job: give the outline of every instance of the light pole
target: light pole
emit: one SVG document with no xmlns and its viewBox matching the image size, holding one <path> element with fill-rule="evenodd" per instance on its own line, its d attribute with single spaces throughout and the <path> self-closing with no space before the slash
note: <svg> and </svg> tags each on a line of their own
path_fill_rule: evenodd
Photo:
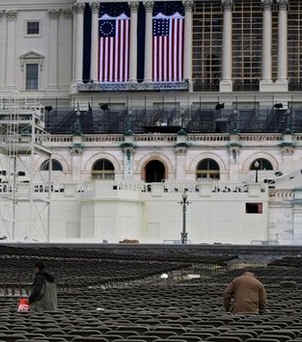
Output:
<svg viewBox="0 0 302 342">
<path fill-rule="evenodd" d="M 258 161 L 256 160 L 254 164 L 255 172 L 256 170 L 255 179 L 255 183 L 258 183 L 258 173 L 259 167 L 260 165 Z"/>
<path fill-rule="evenodd" d="M 187 244 L 188 240 L 188 234 L 186 230 L 186 212 L 187 206 L 191 203 L 188 200 L 187 190 L 185 189 L 183 193 L 182 194 L 182 200 L 183 201 L 179 202 L 182 206 L 183 212 L 182 232 L 181 233 L 181 244 Z"/>
</svg>

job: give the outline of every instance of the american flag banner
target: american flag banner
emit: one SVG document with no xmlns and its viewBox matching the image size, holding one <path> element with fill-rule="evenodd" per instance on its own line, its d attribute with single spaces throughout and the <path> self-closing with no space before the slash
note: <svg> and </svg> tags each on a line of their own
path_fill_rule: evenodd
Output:
<svg viewBox="0 0 302 342">
<path fill-rule="evenodd" d="M 159 13 L 153 17 L 153 65 L 152 63 L 153 79 L 154 82 L 176 82 L 183 81 L 183 64 L 184 30 L 184 16 L 183 16 L 177 12 L 172 15 L 168 16 Z"/>
<path fill-rule="evenodd" d="M 102 15 L 99 19 L 99 81 L 104 83 L 109 82 L 127 82 L 129 79 L 129 63 L 130 41 L 130 18 L 124 13 L 116 17 L 110 16 L 107 14 Z"/>
</svg>

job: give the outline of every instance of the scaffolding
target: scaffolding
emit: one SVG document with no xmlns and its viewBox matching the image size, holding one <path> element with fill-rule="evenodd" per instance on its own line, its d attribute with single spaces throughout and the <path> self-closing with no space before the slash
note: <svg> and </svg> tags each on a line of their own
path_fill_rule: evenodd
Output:
<svg viewBox="0 0 302 342">
<path fill-rule="evenodd" d="M 48 135 L 44 128 L 44 121 L 45 109 L 37 98 L 21 98 L 12 97 L 10 98 L 0 98 L 0 199 L 1 203 L 0 208 L 0 240 L 29 242 L 45 240 L 50 242 L 50 218 L 52 158 L 51 151 L 42 145 L 46 141 Z M 48 158 L 49 162 L 48 175 L 46 180 L 37 168 L 35 161 L 42 156 Z M 36 183 L 43 184 L 46 190 L 43 194 L 35 192 Z"/>
</svg>

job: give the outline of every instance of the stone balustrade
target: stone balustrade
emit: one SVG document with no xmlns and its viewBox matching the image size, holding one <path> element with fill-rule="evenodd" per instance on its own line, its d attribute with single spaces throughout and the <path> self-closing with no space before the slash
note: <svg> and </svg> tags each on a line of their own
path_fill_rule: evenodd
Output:
<svg viewBox="0 0 302 342">
<path fill-rule="evenodd" d="M 82 142 L 86 145 L 93 144 L 91 145 L 103 143 L 108 144 L 106 143 L 113 144 L 118 144 L 124 141 L 123 136 L 122 134 L 102 134 L 104 135 L 98 134 L 100 135 L 84 135 L 82 139 Z"/>
<path fill-rule="evenodd" d="M 279 145 L 282 140 L 282 134 L 240 134 L 239 140 L 242 145 L 257 145 L 261 144 L 270 145 Z"/>
<path fill-rule="evenodd" d="M 214 133 L 210 134 L 190 133 L 185 138 L 185 142 L 194 146 L 223 146 L 228 147 L 232 142 L 231 138 L 232 136 L 226 133 L 222 134 Z M 278 146 L 285 141 L 281 133 L 263 134 L 249 134 L 246 133 L 238 135 L 238 140 L 235 141 L 243 147 L 246 146 Z M 85 147 L 100 145 L 107 145 L 109 144 L 118 147 L 124 142 L 126 142 L 125 135 L 123 134 L 87 134 L 79 136 L 77 140 Z M 174 146 L 178 141 L 178 134 L 168 134 L 151 133 L 147 134 L 133 134 L 131 141 L 138 146 L 151 145 L 169 145 Z M 37 134 L 35 137 L 35 143 L 47 146 L 45 147 L 70 146 L 74 143 L 74 136 L 70 134 L 60 134 L 56 135 L 44 134 Z M 15 143 L 31 143 L 31 136 L 15 135 L 12 137 L 8 137 L 5 135 L 0 135 L 0 144 Z M 294 134 L 296 135 L 291 135 L 293 143 L 298 146 L 302 143 L 302 134 Z"/>
<path fill-rule="evenodd" d="M 294 199 L 294 192 L 293 190 L 281 189 L 273 189 L 275 190 L 270 190 L 269 195 L 270 202 L 271 201 L 290 201 Z"/>
<path fill-rule="evenodd" d="M 140 142 L 147 143 L 153 143 L 151 144 L 158 143 L 158 144 L 165 143 L 170 143 L 174 144 L 175 143 L 177 139 L 177 135 L 175 134 L 137 134 L 139 135 L 135 135 L 134 138 L 135 142 L 142 143 Z"/>
</svg>

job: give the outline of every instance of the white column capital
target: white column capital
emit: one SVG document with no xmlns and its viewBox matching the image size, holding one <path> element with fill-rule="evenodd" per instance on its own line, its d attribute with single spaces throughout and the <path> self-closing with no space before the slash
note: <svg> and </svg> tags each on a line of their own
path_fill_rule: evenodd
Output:
<svg viewBox="0 0 302 342">
<path fill-rule="evenodd" d="M 145 0 L 144 5 L 146 12 L 150 12 L 153 11 L 154 3 L 154 1 L 146 1 Z"/>
<path fill-rule="evenodd" d="M 132 10 L 135 10 L 133 11 L 138 10 L 139 5 L 139 1 L 135 0 L 130 0 L 132 1 L 128 1 L 129 6 L 132 12 Z"/>
<path fill-rule="evenodd" d="M 89 5 L 91 5 L 92 13 L 98 13 L 100 8 L 100 2 L 96 1 L 93 2 Z"/>
<path fill-rule="evenodd" d="M 277 0 L 278 6 L 279 4 L 279 9 L 282 10 L 287 10 L 288 8 L 288 0 Z"/>
<path fill-rule="evenodd" d="M 271 9 L 273 2 L 273 0 L 261 0 L 262 4 L 265 10 L 266 9 Z"/>
<path fill-rule="evenodd" d="M 57 19 L 60 15 L 61 13 L 61 9 L 49 9 L 48 12 L 49 17 L 53 19 Z"/>
<path fill-rule="evenodd" d="M 73 9 L 76 13 L 80 13 L 82 12 L 83 14 L 85 7 L 85 3 L 76 3 L 73 5 Z"/>
<path fill-rule="evenodd" d="M 70 8 L 66 8 L 68 9 L 63 9 L 62 12 L 63 16 L 67 18 L 70 18 L 72 15 L 72 9 Z"/>
<path fill-rule="evenodd" d="M 192 10 L 192 9 L 194 5 L 194 1 L 192 0 L 183 0 L 182 2 L 185 9 L 185 11 Z"/>
<path fill-rule="evenodd" d="M 10 21 L 15 21 L 17 18 L 17 14 L 18 14 L 17 10 L 7 10 L 6 13 L 7 19 Z"/>
<path fill-rule="evenodd" d="M 222 4 L 225 10 L 226 9 L 232 9 L 233 0 L 222 0 Z"/>
</svg>

